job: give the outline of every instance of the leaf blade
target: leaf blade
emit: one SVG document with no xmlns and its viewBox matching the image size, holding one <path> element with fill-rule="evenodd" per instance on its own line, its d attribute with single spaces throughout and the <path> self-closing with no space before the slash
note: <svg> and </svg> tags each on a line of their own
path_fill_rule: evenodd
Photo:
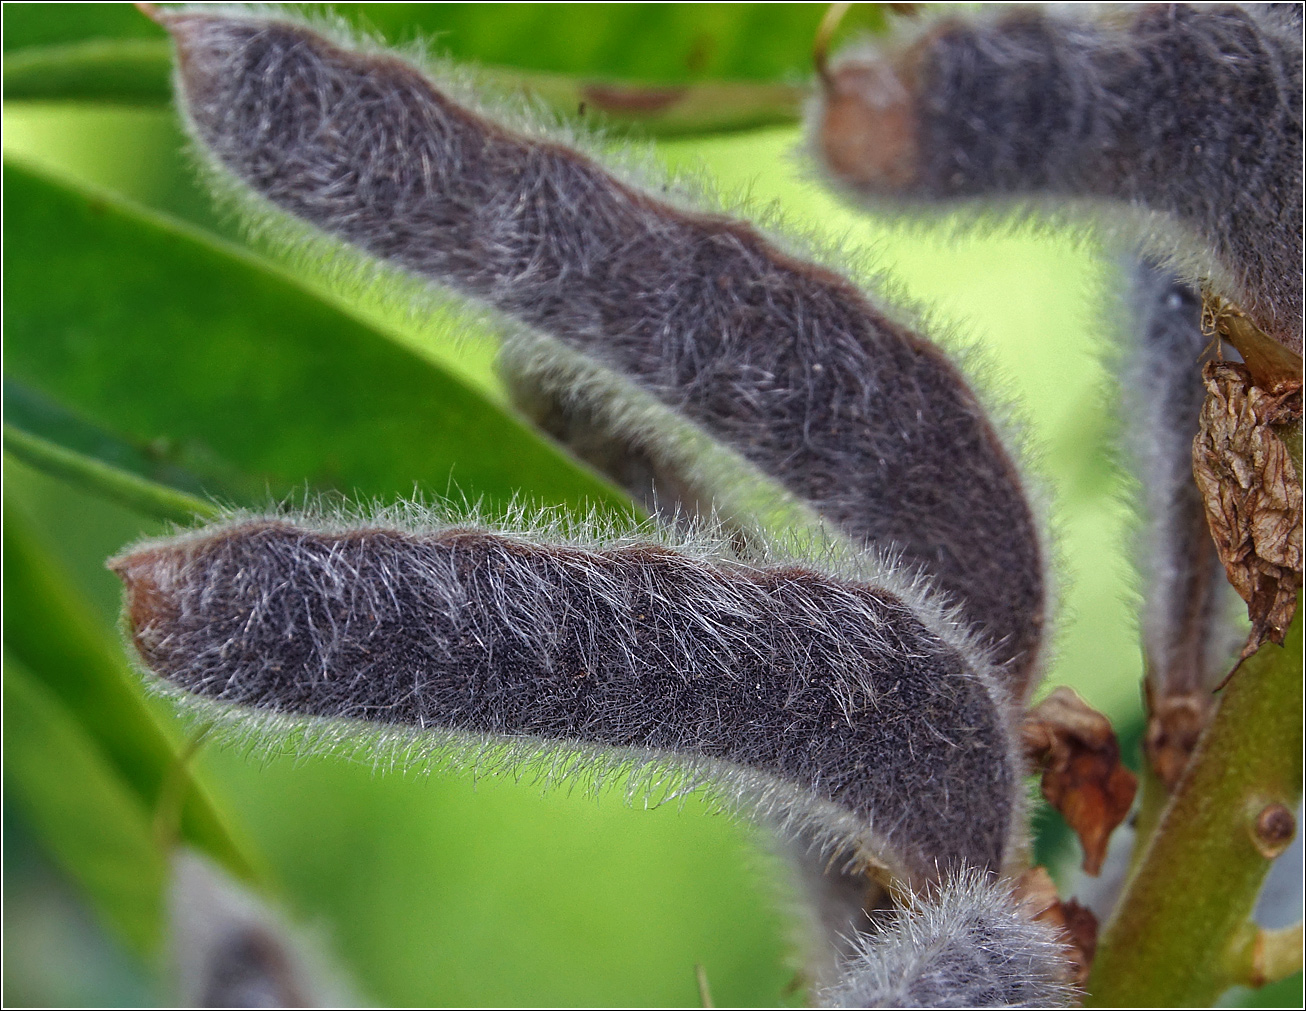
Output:
<svg viewBox="0 0 1306 1011">
<path fill-rule="evenodd" d="M 218 508 L 205 501 L 137 476 L 94 458 L 57 444 L 7 422 L 4 426 L 4 449 L 30 465 L 154 518 L 183 523 L 199 518 L 212 518 L 219 514 Z"/>
<path fill-rule="evenodd" d="M 6 651 L 27 669 L 103 754 L 105 760 L 146 811 L 155 809 L 163 798 L 176 803 L 177 828 L 181 836 L 214 856 L 237 875 L 248 879 L 258 877 L 258 870 L 200 782 L 187 771 L 178 749 L 148 708 L 138 682 L 115 645 L 108 642 L 56 562 L 37 540 L 20 510 L 7 500 L 4 528 L 4 580 L 7 590 L 4 605 Z"/>
<path fill-rule="evenodd" d="M 410 496 L 415 482 L 429 492 L 450 492 L 504 506 L 520 494 L 546 502 L 623 508 L 621 496 L 449 374 L 299 286 L 265 263 L 140 208 L 9 165 L 5 168 L 9 250 L 5 265 L 8 372 L 31 388 L 137 445 L 162 445 L 164 459 L 229 492 L 239 503 L 256 504 L 311 489 L 367 498 Z M 50 290 L 51 276 L 71 282 L 54 298 Z"/>
<path fill-rule="evenodd" d="M 140 954 L 149 953 L 159 940 L 162 889 L 166 872 L 162 855 L 153 838 L 146 810 L 74 718 L 24 665 L 6 650 L 4 658 L 4 714 L 6 781 L 61 864 L 84 889 L 106 924 Z"/>
</svg>

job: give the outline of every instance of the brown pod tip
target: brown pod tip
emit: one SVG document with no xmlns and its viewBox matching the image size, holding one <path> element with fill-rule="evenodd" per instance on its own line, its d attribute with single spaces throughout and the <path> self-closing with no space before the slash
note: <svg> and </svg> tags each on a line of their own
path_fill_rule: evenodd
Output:
<svg viewBox="0 0 1306 1011">
<path fill-rule="evenodd" d="M 125 588 L 124 621 L 138 651 L 148 661 L 150 657 L 148 630 L 170 623 L 176 616 L 175 596 L 172 591 L 184 559 L 181 549 L 165 546 L 151 546 L 110 558 L 105 565 L 123 581 Z"/>
<path fill-rule="evenodd" d="M 822 156 L 833 175 L 848 185 L 884 190 L 905 189 L 914 183 L 918 170 L 918 118 L 908 62 L 877 57 L 851 60 L 824 73 L 824 108 L 818 124 L 817 141 Z"/>
</svg>

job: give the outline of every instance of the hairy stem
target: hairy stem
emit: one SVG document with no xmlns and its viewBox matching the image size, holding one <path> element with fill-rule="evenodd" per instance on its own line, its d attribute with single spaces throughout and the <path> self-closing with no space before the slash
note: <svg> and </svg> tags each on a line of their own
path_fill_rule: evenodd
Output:
<svg viewBox="0 0 1306 1011">
<path fill-rule="evenodd" d="M 1267 643 L 1245 663 L 1231 681 L 1187 771 L 1151 840 L 1100 943 L 1089 987 L 1089 1003 L 1099 1006 L 1206 1006 L 1229 986 L 1248 981 L 1239 971 L 1237 953 L 1246 943 L 1247 922 L 1277 846 L 1265 838 L 1264 814 L 1276 805 L 1294 811 L 1302 793 L 1302 634 L 1300 607 L 1282 647 Z"/>
</svg>

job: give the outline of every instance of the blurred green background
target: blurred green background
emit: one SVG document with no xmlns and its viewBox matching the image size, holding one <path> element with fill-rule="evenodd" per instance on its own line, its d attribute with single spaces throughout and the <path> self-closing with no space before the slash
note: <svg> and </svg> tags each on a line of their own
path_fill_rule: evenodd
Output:
<svg viewBox="0 0 1306 1011">
<path fill-rule="evenodd" d="M 370 1002 L 397 1005 L 698 1004 L 695 964 L 702 964 L 717 1004 L 797 1004 L 794 901 L 762 839 L 695 798 L 654 810 L 628 807 L 619 789 L 595 798 L 509 778 L 390 772 L 338 757 L 297 755 L 289 745 L 203 746 L 187 765 L 177 757 L 194 731 L 142 690 L 126 663 L 116 628 L 119 588 L 103 561 L 136 538 L 166 530 L 165 513 L 86 475 L 87 459 L 120 477 L 240 504 L 318 490 L 385 499 L 423 493 L 623 510 L 624 497 L 511 416 L 493 371 L 494 335 L 456 305 L 330 286 L 322 265 L 253 243 L 199 186 L 166 93 L 168 46 L 155 26 L 126 4 L 5 5 L 5 937 L 6 1004 L 137 1004 L 168 1000 L 161 983 L 162 834 L 172 828 L 254 883 L 320 939 Z M 987 389 L 1017 405 L 1058 547 L 1056 649 L 1047 683 L 1070 684 L 1113 718 L 1136 765 L 1140 673 L 1126 481 L 1116 463 L 1109 377 L 1111 269 L 1098 250 L 1074 233 L 956 235 L 946 219 L 906 226 L 867 218 L 825 192 L 802 154 L 802 135 L 786 93 L 762 90 L 736 121 L 610 120 L 614 146 L 652 136 L 658 160 L 711 178 L 731 203 L 773 213 L 871 265 L 901 297 L 929 306 L 948 340 L 979 346 Z M 432 37 L 436 49 L 505 70 L 549 74 L 560 105 L 603 78 L 674 86 L 721 80 L 791 88 L 806 81 L 819 5 L 571 5 L 373 4 L 332 8 L 396 42 Z M 1058 821 L 1040 813 L 1040 852 L 1065 879 L 1076 861 Z M 878 29 L 878 6 L 860 4 L 844 32 Z"/>
</svg>

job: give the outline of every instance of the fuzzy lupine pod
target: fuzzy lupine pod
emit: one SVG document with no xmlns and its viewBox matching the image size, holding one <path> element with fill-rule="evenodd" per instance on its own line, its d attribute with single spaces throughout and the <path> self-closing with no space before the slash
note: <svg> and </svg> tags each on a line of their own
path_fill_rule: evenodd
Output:
<svg viewBox="0 0 1306 1011">
<path fill-rule="evenodd" d="M 1020 831 L 1020 770 L 1006 701 L 992 675 L 925 625 L 901 599 L 885 591 L 788 563 L 758 568 L 645 543 L 554 547 L 467 526 L 419 531 L 251 518 L 144 545 L 110 563 L 127 586 L 126 624 L 144 665 L 174 689 L 267 715 L 323 717 L 474 739 L 541 740 L 570 751 L 621 749 L 628 764 L 661 763 L 726 785 L 723 796 L 838 850 L 852 850 L 858 863 L 915 886 L 960 863 L 1000 869 Z"/>
<path fill-rule="evenodd" d="M 511 350 L 500 358 L 500 371 L 514 406 L 540 429 L 568 448 L 570 452 L 624 488 L 645 511 L 674 526 L 711 517 L 717 507 L 704 492 L 704 482 L 696 480 L 695 466 L 677 467 L 658 447 L 639 437 L 638 426 L 616 424 L 592 398 L 571 396 L 575 383 L 564 381 L 561 390 L 549 378 L 551 359 L 543 374 L 533 371 L 534 356 L 514 354 Z"/>
<path fill-rule="evenodd" d="M 396 57 L 349 49 L 298 23 L 199 7 L 160 15 L 178 43 L 178 88 L 190 129 L 206 156 L 264 201 L 413 275 L 451 286 L 523 323 L 544 344 L 555 341 L 631 379 L 641 391 L 693 422 L 834 521 L 853 538 L 900 557 L 904 567 L 927 572 L 1008 669 L 1017 696 L 1033 688 L 1045 610 L 1042 551 L 1020 478 L 1004 446 L 959 371 L 939 350 L 874 306 L 850 281 L 787 254 L 751 226 L 711 213 L 682 210 L 608 173 L 587 156 L 557 142 L 511 131 L 446 95 L 418 70 Z"/>
<path fill-rule="evenodd" d="M 201 854 L 182 848 L 172 856 L 168 903 L 168 948 L 179 1007 L 357 1007 L 356 999 L 340 975 L 311 943 L 262 899 Z"/>
<path fill-rule="evenodd" d="M 846 853 L 823 856 L 820 842 L 805 835 L 788 841 L 783 850 L 789 888 L 798 901 L 788 913 L 792 926 L 791 943 L 795 951 L 801 953 L 803 969 L 813 991 L 836 985 L 842 977 L 845 965 L 858 951 L 858 939 L 862 933 L 873 928 L 873 917 L 893 906 L 893 887 L 855 870 L 856 860 Z"/>
<path fill-rule="evenodd" d="M 1200 294 L 1151 262 L 1132 263 L 1125 323 L 1131 347 L 1122 379 L 1131 448 L 1140 486 L 1145 525 L 1140 534 L 1140 555 L 1144 559 L 1143 628 L 1150 715 L 1146 747 L 1155 770 L 1169 786 L 1176 782 L 1214 703 L 1212 691 L 1228 674 L 1243 638 L 1235 618 L 1238 600 L 1226 577 L 1206 520 L 1203 504 L 1192 474 L 1192 444 L 1206 391 L 1200 377 L 1203 360 L 1216 354 L 1215 339 L 1202 332 Z"/>
<path fill-rule="evenodd" d="M 1062 946 L 1049 926 L 1026 919 L 1018 910 L 1008 886 L 972 873 L 962 873 L 944 883 L 939 890 L 888 916 L 880 930 L 858 936 L 856 953 L 846 966 L 841 982 L 817 994 L 821 1006 L 839 1008 L 896 1007 L 974 1007 L 989 1008 L 1064 1007 L 1072 1005 L 1077 991 L 1068 983 L 1069 969 Z"/>
<path fill-rule="evenodd" d="M 815 121 L 815 148 L 837 180 L 868 197 L 937 201 L 981 197 L 1014 199 L 1055 211 L 1073 199 L 1085 200 L 1098 219 L 1146 242 L 1148 251 L 1238 305 L 1268 334 L 1300 355 L 1302 319 L 1302 30 L 1299 4 L 1143 4 L 1116 8 L 1109 5 L 1065 5 L 1046 11 L 1024 5 L 991 14 L 934 21 L 895 48 L 850 54 L 836 65 Z"/>
</svg>

